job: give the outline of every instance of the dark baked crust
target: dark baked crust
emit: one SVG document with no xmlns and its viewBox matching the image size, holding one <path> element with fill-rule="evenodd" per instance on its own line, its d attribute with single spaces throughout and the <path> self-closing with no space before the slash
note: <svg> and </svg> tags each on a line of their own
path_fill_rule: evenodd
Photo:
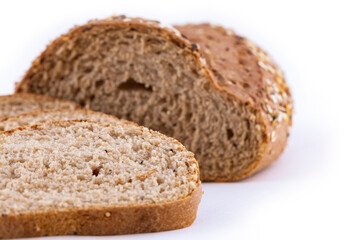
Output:
<svg viewBox="0 0 360 240">
<path fill-rule="evenodd" d="M 200 184 L 191 195 L 183 199 L 159 204 L 149 205 L 110 207 L 76 210 L 69 209 L 60 211 L 42 212 L 18 215 L 4 215 L 0 216 L 0 238 L 38 237 L 43 236 L 66 235 L 112 235 L 163 231 L 183 228 L 191 225 L 196 217 L 197 210 L 202 194 L 202 189 Z"/>
<path fill-rule="evenodd" d="M 21 114 L 14 115 L 0 119 L 0 130 L 3 131 L 2 128 L 1 124 L 5 123 L 9 121 L 15 121 L 20 120 L 25 117 L 25 118 L 31 116 L 35 117 L 38 116 L 48 113 L 54 112 L 65 113 L 71 113 L 76 114 L 80 113 L 87 114 L 94 114 L 92 113 L 104 115 L 104 117 L 111 118 L 115 121 L 123 121 L 112 115 L 110 115 L 100 112 L 95 112 L 91 110 L 85 109 L 80 108 L 80 105 L 79 109 L 72 110 L 74 109 L 65 109 L 45 110 L 38 110 L 30 112 L 21 113 Z M 46 97 L 48 96 L 43 96 Z"/>
<path fill-rule="evenodd" d="M 82 107 L 74 102 L 71 102 L 67 100 L 60 99 L 51 97 L 49 96 L 41 95 L 30 93 L 16 93 L 18 94 L 4 95 L 0 96 L 0 102 L 2 99 L 6 100 L 14 98 L 19 98 L 19 97 L 24 100 L 28 99 L 32 99 L 39 102 L 46 101 L 57 101 L 71 104 L 75 107 L 79 109 Z"/>
<path fill-rule="evenodd" d="M 35 60 L 16 89 L 16 92 L 28 92 L 27 83 L 36 71 L 41 68 L 41 63 L 47 55 L 78 32 L 87 31 L 95 26 L 114 27 L 130 26 L 162 31 L 168 34 L 170 39 L 186 51 L 193 55 L 215 88 L 232 99 L 254 109 L 256 113 L 255 117 L 261 124 L 260 129 L 265 129 L 263 135 L 263 142 L 257 160 L 252 163 L 245 172 L 236 176 L 219 177 L 203 180 L 220 181 L 232 181 L 244 178 L 264 168 L 277 159 L 286 146 L 293 108 L 289 89 L 286 85 L 282 72 L 266 53 L 246 39 L 235 35 L 233 31 L 216 26 L 208 24 L 177 26 L 180 32 L 169 26 L 164 26 L 156 21 L 145 20 L 140 18 L 128 18 L 124 16 L 115 16 L 105 19 L 91 21 L 84 25 L 75 27 L 66 34 L 61 36 L 48 46 L 46 50 Z"/>
<path fill-rule="evenodd" d="M 247 172 L 239 176 L 233 176 L 230 180 L 236 180 L 241 179 L 261 170 L 277 159 L 284 149 L 289 135 L 289 129 L 292 124 L 292 117 L 293 105 L 290 91 L 286 83 L 282 72 L 278 66 L 272 61 L 268 54 L 245 38 L 237 35 L 231 30 L 210 24 L 190 24 L 176 27 L 182 34 L 191 41 L 199 44 L 200 54 L 206 59 L 207 65 L 216 85 L 220 90 L 224 91 L 235 99 L 239 100 L 255 108 L 258 113 L 258 117 L 262 118 L 266 130 L 264 143 L 258 161 L 253 163 L 250 167 Z M 230 179 L 216 179 L 219 181 L 227 181 Z"/>
</svg>

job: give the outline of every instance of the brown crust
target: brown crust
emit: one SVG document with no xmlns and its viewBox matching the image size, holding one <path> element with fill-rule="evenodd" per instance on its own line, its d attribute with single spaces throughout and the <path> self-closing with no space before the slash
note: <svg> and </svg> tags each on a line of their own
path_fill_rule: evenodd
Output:
<svg viewBox="0 0 360 240">
<path fill-rule="evenodd" d="M 15 93 L 17 94 L 8 95 L 4 95 L 0 96 L 0 101 L 6 101 L 10 99 L 19 99 L 23 101 L 29 100 L 31 99 L 37 102 L 52 102 L 56 101 L 73 105 L 75 109 L 81 109 L 82 107 L 76 103 L 74 102 L 62 99 L 55 98 L 48 96 L 35 94 L 29 93 Z M 9 118 L 7 117 L 3 118 L 0 118 L 0 120 L 3 120 Z"/>
<path fill-rule="evenodd" d="M 0 101 L 13 98 L 17 98 L 19 97 L 24 100 L 29 99 L 33 99 L 39 102 L 44 101 L 57 101 L 72 104 L 77 108 L 80 109 L 81 107 L 80 105 L 74 102 L 62 99 L 56 98 L 51 97 L 51 96 L 40 95 L 38 94 L 28 93 L 22 92 L 24 93 L 17 93 L 9 95 L 4 95 L 0 96 Z"/>
<path fill-rule="evenodd" d="M 73 209 L 46 211 L 15 215 L 0 215 L 0 238 L 38 237 L 43 236 L 66 235 L 112 235 L 138 233 L 155 232 L 178 229 L 189 226 L 194 222 L 202 195 L 202 189 L 199 177 L 199 172 L 197 167 L 197 186 L 192 193 L 184 198 L 169 202 L 164 202 L 156 204 L 151 204 L 101 207 L 95 208 Z M 81 122 L 96 123 L 85 120 L 68 120 L 66 121 L 58 121 L 30 126 L 21 127 L 0 133 L 0 135 L 4 135 L 11 134 L 16 131 L 21 131 L 27 129 L 35 129 L 40 128 L 44 125 L 55 125 L 70 124 L 73 122 Z M 140 126 L 141 129 L 152 132 L 154 134 L 162 134 Z M 139 127 L 138 125 L 124 120 L 125 124 Z M 176 139 L 169 138 L 169 140 L 180 145 L 185 149 Z M 109 124 L 95 123 L 104 126 Z M 197 164 L 196 160 L 193 161 Z"/>
<path fill-rule="evenodd" d="M 93 113 L 101 115 L 111 118 L 112 118 L 115 120 L 119 120 L 120 122 L 120 119 L 112 115 L 107 114 L 86 109 L 78 109 L 74 110 L 68 109 L 55 109 L 53 110 L 41 110 L 29 112 L 24 113 L 10 116 L 2 119 L 0 119 L 0 123 L 8 121 L 13 121 L 17 119 L 20 119 L 24 117 L 31 116 L 38 116 L 42 114 L 54 112 L 64 112 L 62 113 L 68 112 L 76 114 L 76 113 L 95 114 Z"/>
<path fill-rule="evenodd" d="M 233 31 L 221 27 L 208 24 L 177 26 L 181 33 L 170 27 L 165 27 L 156 21 L 145 20 L 140 18 L 128 18 L 124 16 L 114 16 L 106 19 L 91 21 L 81 26 L 77 26 L 51 43 L 32 64 L 20 83 L 16 88 L 16 92 L 27 92 L 26 85 L 38 68 L 41 68 L 41 63 L 46 56 L 56 48 L 75 34 L 82 31 L 87 31 L 94 27 L 122 27 L 127 26 L 153 29 L 167 33 L 170 39 L 194 56 L 215 89 L 236 101 L 253 108 L 256 113 L 256 118 L 264 132 L 263 142 L 257 159 L 243 174 L 221 178 L 202 179 L 206 181 L 233 181 L 242 179 L 263 169 L 277 159 L 285 147 L 289 133 L 293 108 L 290 92 L 285 82 L 282 72 L 266 53 L 245 38 L 235 35 Z M 209 34 L 196 33 L 196 29 L 201 29 Z M 223 56 L 226 56 L 226 64 L 221 63 Z M 206 45 L 218 46 L 209 50 Z M 226 53 L 226 48 L 234 50 Z M 211 38 L 217 39 L 215 44 Z M 192 43 L 188 39 L 198 43 Z M 246 72 L 251 74 L 244 74 Z"/>
<path fill-rule="evenodd" d="M 183 199 L 174 201 L 151 205 L 108 207 L 90 209 L 68 210 L 44 212 L 33 213 L 29 214 L 0 216 L 0 238 L 10 238 L 33 237 L 61 235 L 111 235 L 154 232 L 164 231 L 184 228 L 189 226 L 195 221 L 198 206 L 200 202 L 202 194 L 202 189 L 200 183 L 191 195 Z"/>
<path fill-rule="evenodd" d="M 231 176 L 227 178 L 218 178 L 214 181 L 235 181 L 251 175 L 265 168 L 278 158 L 285 148 L 290 129 L 292 117 L 293 107 L 290 90 L 286 84 L 283 74 L 279 67 L 272 61 L 268 54 L 248 40 L 235 34 L 232 30 L 206 23 L 207 24 L 190 24 L 182 26 L 176 26 L 189 40 L 198 43 L 201 56 L 205 58 L 209 69 L 212 74 L 218 89 L 224 91 L 235 99 L 255 108 L 257 115 L 265 128 L 264 142 L 257 160 L 248 169 L 245 173 L 237 176 Z"/>
</svg>

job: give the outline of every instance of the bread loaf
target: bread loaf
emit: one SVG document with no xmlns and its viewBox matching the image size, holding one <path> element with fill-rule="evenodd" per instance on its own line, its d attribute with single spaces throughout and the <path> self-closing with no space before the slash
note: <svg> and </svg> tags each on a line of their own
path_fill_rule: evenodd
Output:
<svg viewBox="0 0 360 240">
<path fill-rule="evenodd" d="M 113 116 L 109 115 L 99 112 L 95 112 L 88 110 L 79 109 L 79 110 L 62 109 L 58 110 L 51 110 L 37 111 L 20 114 L 11 116 L 0 120 L 0 131 L 5 131 L 19 127 L 29 125 L 33 125 L 42 123 L 47 122 L 65 120 L 89 120 L 97 122 L 108 123 L 118 123 L 119 119 Z"/>
<path fill-rule="evenodd" d="M 83 121 L 59 121 L 24 127 L 0 133 L 0 238 L 32 237 L 58 235 L 105 235 L 152 232 L 182 228 L 191 225 L 196 216 L 197 209 L 202 194 L 198 166 L 193 153 L 189 152 L 177 141 L 160 134 L 126 121 L 121 121 L 117 124 L 105 124 Z"/>
<path fill-rule="evenodd" d="M 277 159 L 285 147 L 289 133 L 293 106 L 289 89 L 286 84 L 282 72 L 267 54 L 247 39 L 236 35 L 233 31 L 209 24 L 176 26 L 177 30 L 154 21 L 116 16 L 107 19 L 91 21 L 84 25 L 77 26 L 51 43 L 46 49 L 34 62 L 17 88 L 16 92 L 28 92 L 42 94 L 74 101 L 81 105 L 96 111 L 100 111 L 133 121 L 177 139 L 195 154 L 200 166 L 201 179 L 205 181 L 232 181 L 244 178 L 264 168 Z"/>
<path fill-rule="evenodd" d="M 22 94 L 18 94 L 10 95 L 0 96 L 0 120 L 9 116 L 10 116 L 32 111 L 54 109 L 77 109 L 82 107 L 73 102 L 63 100 L 41 95 L 21 93 Z"/>
</svg>

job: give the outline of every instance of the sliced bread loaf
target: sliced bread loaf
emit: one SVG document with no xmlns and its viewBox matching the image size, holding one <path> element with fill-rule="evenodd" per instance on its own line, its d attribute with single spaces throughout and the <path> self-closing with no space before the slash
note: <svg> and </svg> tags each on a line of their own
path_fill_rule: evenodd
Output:
<svg viewBox="0 0 360 240">
<path fill-rule="evenodd" d="M 195 218 L 202 193 L 199 177 L 199 169 L 193 153 L 189 152 L 177 141 L 160 134 L 126 121 L 121 121 L 117 124 L 108 125 L 85 121 L 59 121 L 24 127 L 0 133 L 0 238 L 29 237 L 72 234 L 85 235 L 101 235 L 152 232 L 182 228 L 191 225 Z"/>
<path fill-rule="evenodd" d="M 0 96 L 0 119 L 6 118 L 6 117 L 32 111 L 54 109 L 77 109 L 82 107 L 73 102 L 46 96 L 41 95 L 21 93 L 21 94 L 8 95 Z"/>
<path fill-rule="evenodd" d="M 109 115 L 99 112 L 94 112 L 90 110 L 78 109 L 80 110 L 63 109 L 58 110 L 53 110 L 37 111 L 20 114 L 8 117 L 0 120 L 0 131 L 5 131 L 19 127 L 29 125 L 33 125 L 51 121 L 70 120 L 89 120 L 97 122 L 108 123 L 118 123 L 119 119 L 111 115 Z"/>
<path fill-rule="evenodd" d="M 202 181 L 231 181 L 244 178 L 262 169 L 278 158 L 285 147 L 289 133 L 293 106 L 289 90 L 285 82 L 282 72 L 267 54 L 248 40 L 235 34 L 231 30 L 208 24 L 177 26 L 180 31 L 149 20 L 117 16 L 102 20 L 95 20 L 81 26 L 76 27 L 50 44 L 34 62 L 15 91 L 44 94 L 74 101 L 95 111 L 100 111 L 133 121 L 178 139 L 190 150 L 194 152 L 199 163 Z"/>
</svg>

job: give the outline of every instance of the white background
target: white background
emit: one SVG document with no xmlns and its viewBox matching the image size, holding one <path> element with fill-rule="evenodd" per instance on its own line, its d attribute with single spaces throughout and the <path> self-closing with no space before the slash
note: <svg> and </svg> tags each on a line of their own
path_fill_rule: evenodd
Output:
<svg viewBox="0 0 360 240">
<path fill-rule="evenodd" d="M 264 171 L 241 182 L 221 184 L 217 183 L 203 183 L 205 193 L 199 208 L 197 219 L 191 227 L 181 230 L 159 233 L 124 236 L 113 236 L 107 238 L 130 239 L 348 239 L 360 239 L 360 196 L 359 118 L 360 22 L 360 7 L 356 2 L 342 1 L 335 2 L 327 1 L 243 1 L 153 1 L 66 1 L 1 1 L 0 9 L 0 94 L 10 94 L 13 90 L 14 82 L 20 80 L 33 59 L 42 51 L 49 42 L 76 24 L 81 24 L 92 18 L 100 18 L 115 14 L 123 14 L 160 20 L 167 23 L 210 22 L 233 28 L 240 34 L 249 38 L 268 51 L 284 70 L 295 100 L 295 109 L 294 124 L 287 149 L 277 162 Z"/>
</svg>

